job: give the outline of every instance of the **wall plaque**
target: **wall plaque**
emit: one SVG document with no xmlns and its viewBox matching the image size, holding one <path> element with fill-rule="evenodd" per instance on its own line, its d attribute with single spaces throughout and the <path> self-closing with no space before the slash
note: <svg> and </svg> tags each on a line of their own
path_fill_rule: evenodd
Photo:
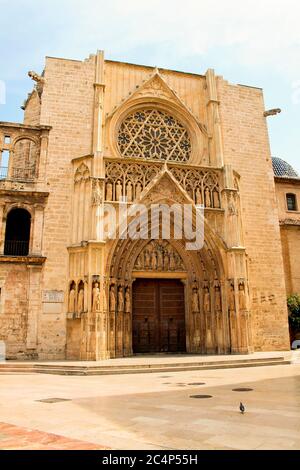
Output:
<svg viewBox="0 0 300 470">
<path fill-rule="evenodd" d="M 42 302 L 45 303 L 63 303 L 64 301 L 64 293 L 63 291 L 51 290 L 48 291 L 43 291 L 42 294 Z"/>
</svg>

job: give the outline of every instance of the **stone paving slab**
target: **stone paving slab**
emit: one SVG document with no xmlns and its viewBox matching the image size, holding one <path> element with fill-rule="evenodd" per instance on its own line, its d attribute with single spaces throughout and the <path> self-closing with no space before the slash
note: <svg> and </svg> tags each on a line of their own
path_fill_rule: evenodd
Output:
<svg viewBox="0 0 300 470">
<path fill-rule="evenodd" d="M 25 428 L 5 423 L 0 423 L 0 449 L 3 450 L 106 450 L 110 448 L 104 447 L 94 444 L 76 439 L 72 439 L 58 435 Z"/>
</svg>

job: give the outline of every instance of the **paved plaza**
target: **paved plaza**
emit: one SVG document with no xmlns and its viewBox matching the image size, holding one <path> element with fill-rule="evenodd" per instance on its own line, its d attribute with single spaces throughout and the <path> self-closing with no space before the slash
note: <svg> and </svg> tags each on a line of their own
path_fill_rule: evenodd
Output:
<svg viewBox="0 0 300 470">
<path fill-rule="evenodd" d="M 33 374 L 0 374 L 0 449 L 104 449 L 208 449 L 300 449 L 300 364 L 265 367 L 142 374 L 130 374 L 81 377 Z M 243 416 L 238 410 L 241 401 L 245 404 L 246 412 Z M 253 389 L 250 391 L 232 391 L 238 388 Z M 200 395 L 212 396 L 209 398 L 193 398 Z"/>
</svg>

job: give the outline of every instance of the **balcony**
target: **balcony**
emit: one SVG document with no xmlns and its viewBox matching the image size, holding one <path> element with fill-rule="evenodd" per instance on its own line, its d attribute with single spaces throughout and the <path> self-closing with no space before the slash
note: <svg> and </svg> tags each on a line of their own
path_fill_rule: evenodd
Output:
<svg viewBox="0 0 300 470">
<path fill-rule="evenodd" d="M 9 175 L 9 168 L 4 166 L 0 167 L 0 180 L 24 181 L 34 181 L 36 176 L 36 172 L 34 168 L 12 168 Z"/>
<path fill-rule="evenodd" d="M 5 240 L 4 249 L 4 255 L 7 256 L 28 256 L 29 250 L 29 241 L 9 240 Z"/>
</svg>

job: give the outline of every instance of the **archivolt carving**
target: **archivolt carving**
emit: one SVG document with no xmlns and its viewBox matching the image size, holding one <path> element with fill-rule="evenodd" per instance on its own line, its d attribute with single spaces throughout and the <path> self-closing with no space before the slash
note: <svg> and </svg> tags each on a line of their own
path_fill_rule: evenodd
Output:
<svg viewBox="0 0 300 470">
<path fill-rule="evenodd" d="M 172 271 L 185 271 L 184 263 L 180 256 L 177 252 L 170 244 L 170 243 L 164 240 L 154 240 L 149 243 L 139 255 L 134 266 L 134 270 L 165 271 L 167 272 Z"/>
<path fill-rule="evenodd" d="M 118 133 L 118 145 L 121 155 L 125 157 L 158 160 L 169 160 L 179 162 L 185 162 L 189 160 L 191 152 L 191 143 L 189 134 L 187 130 L 176 118 L 165 112 L 157 109 L 141 109 L 140 111 L 136 111 L 127 116 L 120 126 Z"/>
</svg>

